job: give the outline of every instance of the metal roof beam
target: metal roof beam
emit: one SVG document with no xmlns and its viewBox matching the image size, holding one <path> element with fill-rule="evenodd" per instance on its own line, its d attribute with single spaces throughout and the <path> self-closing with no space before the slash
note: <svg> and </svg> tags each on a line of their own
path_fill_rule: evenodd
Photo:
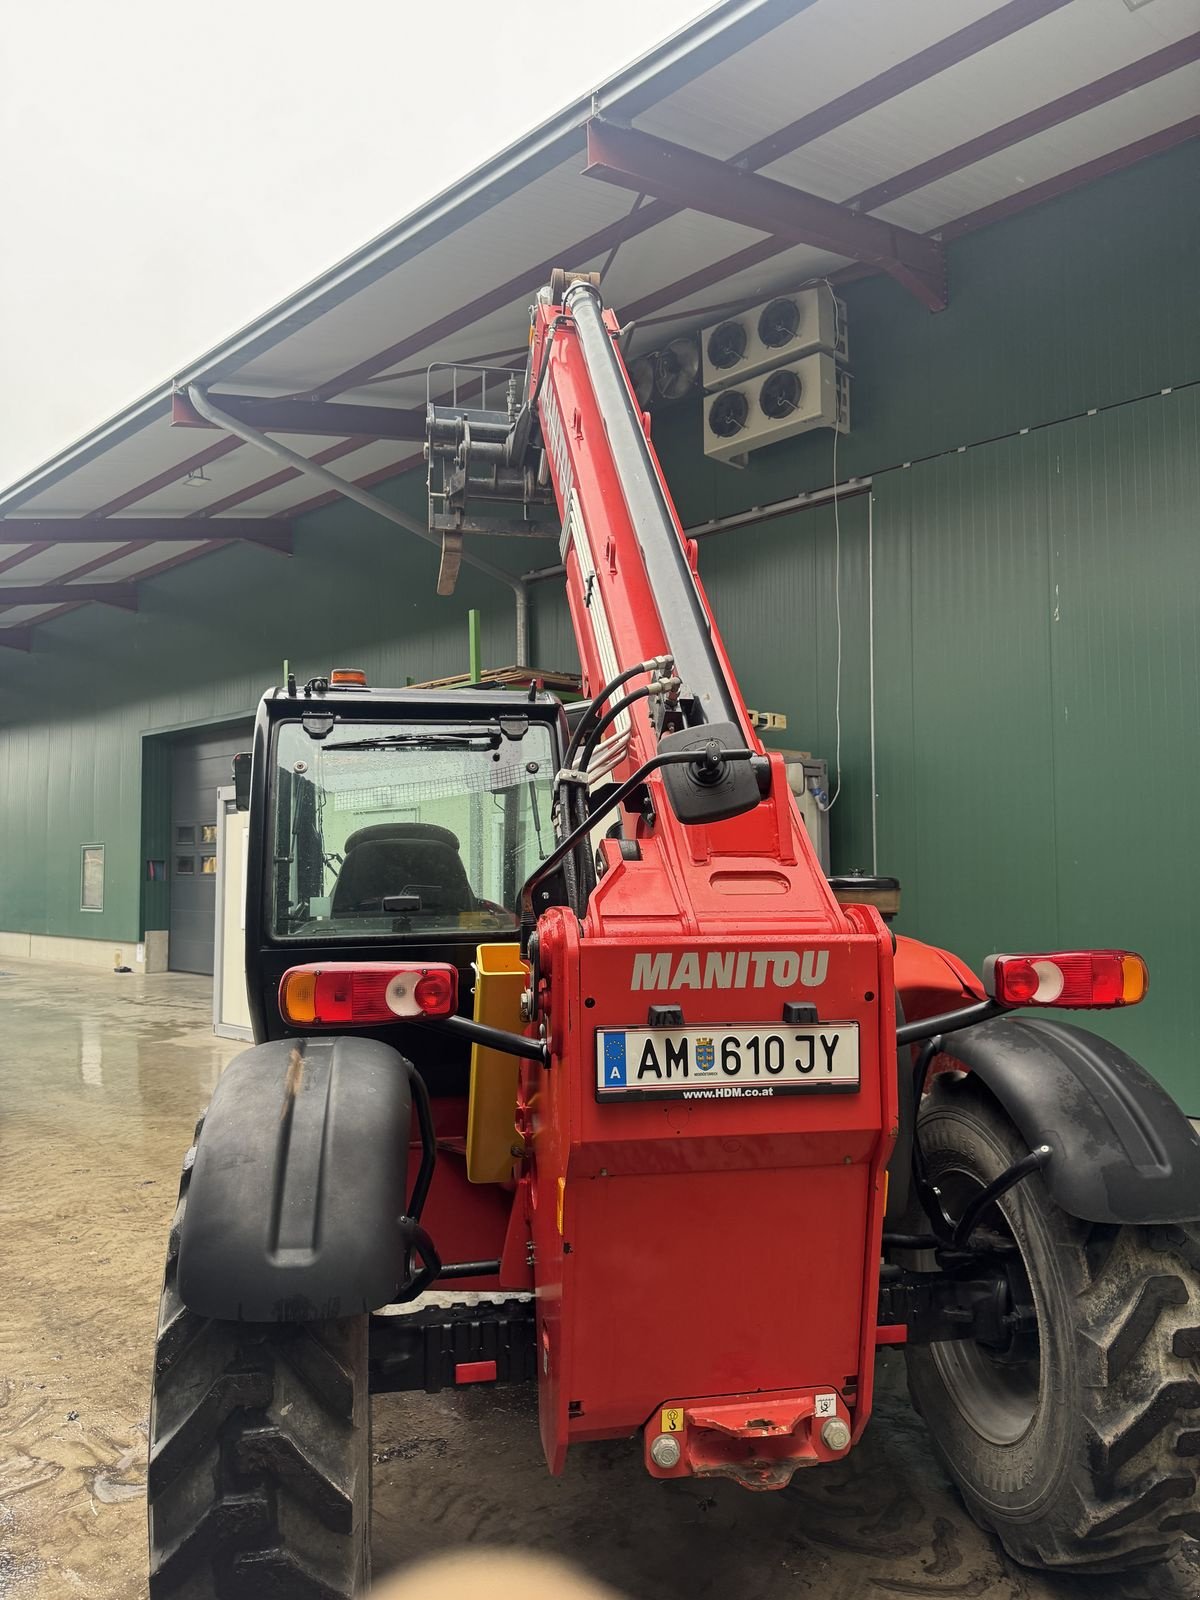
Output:
<svg viewBox="0 0 1200 1600">
<path fill-rule="evenodd" d="M 305 399 L 256 397 L 218 393 L 213 398 L 224 413 L 263 432 L 346 438 L 359 435 L 368 440 L 424 441 L 425 434 L 425 407 L 411 408 L 330 403 Z M 213 426 L 198 413 L 185 394 L 177 392 L 172 395 L 171 426 L 209 428 Z"/>
<path fill-rule="evenodd" d="M 944 259 L 940 242 L 792 187 L 642 132 L 593 119 L 588 125 L 586 175 L 690 209 L 721 218 L 769 236 L 811 246 L 880 268 L 890 274 L 932 311 L 943 310 L 947 304 Z"/>
<path fill-rule="evenodd" d="M 84 600 L 95 600 L 101 605 L 116 605 L 126 611 L 138 611 L 138 584 L 118 584 L 0 584 L 0 605 L 73 605 Z"/>
<path fill-rule="evenodd" d="M 289 519 L 261 518 L 134 517 L 34 518 L 14 517 L 0 520 L 0 545 L 35 543 L 50 545 L 68 543 L 89 544 L 181 542 L 228 540 L 252 543 L 290 555 L 292 547 L 292 527 Z"/>
</svg>

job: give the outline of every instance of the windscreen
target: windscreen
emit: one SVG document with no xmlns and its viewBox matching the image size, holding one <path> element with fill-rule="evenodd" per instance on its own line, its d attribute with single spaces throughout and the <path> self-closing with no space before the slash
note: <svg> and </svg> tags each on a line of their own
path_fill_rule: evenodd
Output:
<svg viewBox="0 0 1200 1600">
<path fill-rule="evenodd" d="M 500 723 L 369 723 L 346 720 L 320 738 L 297 721 L 278 725 L 273 750 L 270 794 L 272 935 L 277 939 L 347 939 L 513 929 L 517 924 L 517 898 L 522 882 L 555 844 L 550 815 L 553 750 L 549 728 L 542 724 Z"/>
</svg>

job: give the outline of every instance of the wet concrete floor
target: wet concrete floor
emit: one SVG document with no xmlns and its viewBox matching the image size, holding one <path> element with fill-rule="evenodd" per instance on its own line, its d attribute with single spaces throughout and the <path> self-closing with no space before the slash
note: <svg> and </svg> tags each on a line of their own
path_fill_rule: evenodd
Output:
<svg viewBox="0 0 1200 1600">
<path fill-rule="evenodd" d="M 146 978 L 9 961 L 0 977 L 6 1044 L 0 1056 L 0 1596 L 5 1600 L 136 1600 L 145 1594 L 144 1479 L 148 1383 L 162 1260 L 182 1153 L 221 1069 L 242 1046 L 212 1037 L 209 981 L 180 975 Z M 568 1557 L 635 1600 L 881 1600 L 894 1596 L 1000 1600 L 1193 1600 L 1200 1595 L 1200 1546 L 1192 1544 L 1172 1567 L 1129 1579 L 1058 1580 L 1017 1569 L 974 1525 L 931 1457 L 925 1432 L 904 1398 L 901 1359 L 888 1355 L 874 1422 L 845 1466 L 802 1475 L 783 1494 L 753 1495 L 725 1483 L 656 1484 L 645 1475 L 633 1445 L 585 1446 L 559 1481 L 548 1478 L 540 1456 L 533 1396 L 515 1390 L 380 1399 L 374 1413 L 376 1570 L 463 1544 L 522 1545 Z"/>
</svg>

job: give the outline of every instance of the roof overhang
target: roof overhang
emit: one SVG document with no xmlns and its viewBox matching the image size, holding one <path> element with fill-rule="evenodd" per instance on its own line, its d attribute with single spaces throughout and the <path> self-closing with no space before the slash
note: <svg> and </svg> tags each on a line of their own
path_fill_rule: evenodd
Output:
<svg viewBox="0 0 1200 1600">
<path fill-rule="evenodd" d="M 523 366 L 529 301 L 554 265 L 602 271 L 607 299 L 636 324 L 633 352 L 786 288 L 841 272 L 888 271 L 933 310 L 946 302 L 940 255 L 947 241 L 1200 135 L 1200 34 L 1193 0 L 982 0 L 727 0 L 494 158 L 0 496 L 0 644 L 36 647 L 36 626 L 80 605 L 110 602 L 154 574 L 246 540 L 287 552 L 292 522 L 330 497 L 237 439 L 208 430 L 182 394 L 191 383 L 210 393 L 222 410 L 366 488 L 420 465 L 426 397 L 439 394 L 441 365 L 471 361 Z"/>
</svg>

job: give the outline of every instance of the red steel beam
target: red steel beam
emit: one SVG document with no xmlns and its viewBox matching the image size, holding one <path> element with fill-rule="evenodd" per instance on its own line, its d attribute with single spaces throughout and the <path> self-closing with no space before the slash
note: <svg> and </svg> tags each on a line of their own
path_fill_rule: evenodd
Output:
<svg viewBox="0 0 1200 1600">
<path fill-rule="evenodd" d="M 750 167 L 762 167 L 841 126 L 1062 8 L 1072 0 L 1012 0 L 751 145 L 732 160 Z M 551 270 L 565 261 L 580 265 L 677 214 L 677 208 L 661 202 L 653 202 L 573 243 L 556 248 L 551 256 L 321 384 L 311 392 L 314 399 L 324 399 L 353 388 L 387 366 L 403 360 L 529 295 L 531 285 L 548 279 Z"/>
<path fill-rule="evenodd" d="M 131 611 L 139 609 L 136 582 L 113 582 L 91 585 L 77 585 L 58 582 L 50 584 L 18 585 L 0 586 L 0 605 L 9 606 L 34 605 L 52 605 L 91 602 L 103 603 Z"/>
<path fill-rule="evenodd" d="M 1192 118 L 1032 186 L 1017 191 L 970 214 L 939 226 L 933 233 L 945 243 L 993 222 L 1016 214 L 1159 153 L 1200 134 L 1200 117 Z M 792 243 L 769 237 L 706 266 L 621 308 L 623 318 L 643 323 L 649 315 L 793 248 Z M 869 276 L 862 268 L 845 268 L 833 275 L 834 282 Z M 700 314 L 684 310 L 679 317 Z"/>
<path fill-rule="evenodd" d="M 930 310 L 943 310 L 946 304 L 944 260 L 938 241 L 851 210 L 846 207 L 642 132 L 593 119 L 588 125 L 586 175 L 723 219 L 792 244 L 805 244 L 883 269 L 904 285 Z"/>
<path fill-rule="evenodd" d="M 954 173 L 1150 83 L 1200 59 L 1200 32 L 1196 32 L 1056 99 L 1019 116 L 868 189 L 845 203 L 867 213 Z"/>
<path fill-rule="evenodd" d="M 212 401 L 230 416 L 268 433 L 277 432 L 344 438 L 349 435 L 414 442 L 425 439 L 426 407 L 404 408 L 350 404 L 335 404 L 305 399 L 252 397 L 215 393 Z M 177 392 L 172 395 L 171 426 L 210 428 L 215 426 L 199 415 L 185 394 Z"/>
</svg>

